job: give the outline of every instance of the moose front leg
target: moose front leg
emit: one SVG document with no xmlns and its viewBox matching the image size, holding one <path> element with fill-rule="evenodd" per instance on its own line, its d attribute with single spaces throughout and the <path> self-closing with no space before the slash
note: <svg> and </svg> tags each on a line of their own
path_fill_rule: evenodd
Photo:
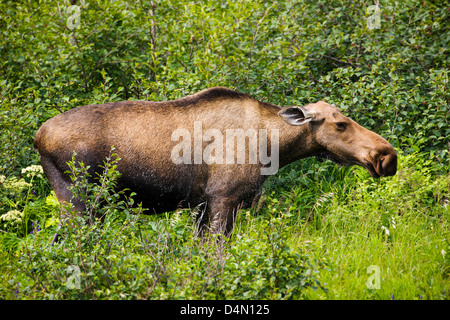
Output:
<svg viewBox="0 0 450 320">
<path fill-rule="evenodd" d="M 235 222 L 236 214 L 239 208 L 239 203 L 235 200 L 229 199 L 222 197 L 212 197 L 205 203 L 205 207 L 202 208 L 199 213 L 198 228 L 199 234 L 203 236 L 207 233 L 212 234 L 222 234 L 230 238 L 233 228 Z"/>
<path fill-rule="evenodd" d="M 207 214 L 208 220 L 202 225 L 205 230 L 212 234 L 222 234 L 230 238 L 236 219 L 237 211 L 242 208 L 250 208 L 259 198 L 261 186 L 266 177 L 260 175 L 259 167 L 255 166 L 248 168 L 248 174 L 245 183 L 235 179 L 239 168 L 238 165 L 228 168 L 225 172 L 220 171 L 210 175 L 208 184 L 205 189 L 206 209 L 203 215 Z"/>
</svg>

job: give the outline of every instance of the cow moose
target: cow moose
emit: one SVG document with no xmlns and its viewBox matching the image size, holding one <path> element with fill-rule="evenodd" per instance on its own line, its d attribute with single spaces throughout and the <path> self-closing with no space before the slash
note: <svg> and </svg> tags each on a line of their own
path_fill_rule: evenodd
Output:
<svg viewBox="0 0 450 320">
<path fill-rule="evenodd" d="M 81 201 L 73 197 L 69 188 L 72 179 L 65 173 L 75 150 L 78 161 L 82 161 L 94 171 L 99 171 L 112 146 L 121 159 L 117 168 L 121 174 L 117 187 L 121 189 L 127 188 L 137 193 L 134 199 L 142 204 L 149 214 L 171 211 L 181 208 L 200 208 L 204 215 L 199 221 L 199 230 L 228 235 L 232 232 L 236 213 L 239 208 L 249 208 L 258 201 L 263 182 L 279 168 L 300 159 L 313 156 L 330 159 L 341 165 L 361 165 L 375 178 L 395 175 L 397 168 L 397 155 L 392 145 L 379 135 L 363 127 L 344 115 L 336 106 L 321 101 L 303 106 L 282 107 L 259 101 L 246 94 L 222 87 L 214 87 L 177 100 L 160 102 L 140 101 L 126 101 L 78 107 L 58 115 L 44 123 L 36 134 L 34 144 L 39 153 L 43 169 L 60 203 L 72 203 L 75 210 L 82 212 L 85 208 Z"/>
</svg>

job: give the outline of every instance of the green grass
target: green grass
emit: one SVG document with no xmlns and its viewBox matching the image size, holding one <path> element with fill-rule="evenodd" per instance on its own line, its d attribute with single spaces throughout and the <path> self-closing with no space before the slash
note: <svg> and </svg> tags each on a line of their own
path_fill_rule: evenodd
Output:
<svg viewBox="0 0 450 320">
<path fill-rule="evenodd" d="M 425 299 L 449 298 L 449 283 L 448 274 L 444 274 L 444 263 L 441 251 L 448 250 L 448 220 L 439 219 L 433 227 L 427 218 L 420 212 L 409 211 L 396 218 L 396 229 L 390 228 L 389 237 L 379 230 L 380 216 L 375 213 L 364 215 L 354 218 L 352 222 L 343 223 L 341 219 L 347 219 L 344 212 L 337 212 L 325 222 L 320 230 L 308 231 L 298 243 L 299 247 L 306 244 L 307 251 L 311 256 L 324 259 L 330 266 L 329 270 L 321 273 L 321 281 L 328 284 L 329 293 L 324 295 L 319 292 L 311 292 L 307 295 L 310 299 L 325 297 L 335 299 L 389 299 L 393 296 L 397 299 L 417 299 L 421 296 Z M 367 273 L 367 268 L 372 265 L 379 266 L 381 281 L 379 290 L 367 288 L 366 281 L 372 273 Z"/>
<path fill-rule="evenodd" d="M 432 172 L 432 163 L 413 155 L 400 157 L 399 173 L 395 176 L 375 182 L 360 168 L 353 168 L 351 173 L 333 186 L 324 179 L 319 188 L 325 194 L 333 194 L 332 198 L 322 197 L 326 202 L 317 200 L 313 219 L 308 223 L 298 226 L 297 232 L 291 236 L 292 245 L 304 248 L 310 257 L 323 261 L 328 267 L 320 272 L 320 281 L 328 288 L 328 292 L 308 290 L 305 298 L 316 299 L 397 299 L 449 299 L 450 287 L 448 265 L 450 208 L 448 202 L 450 179 L 448 172 L 441 175 Z M 378 266 L 380 271 L 380 289 L 369 289 L 365 283 L 372 274 L 367 272 L 367 268 L 372 265 Z"/>
</svg>

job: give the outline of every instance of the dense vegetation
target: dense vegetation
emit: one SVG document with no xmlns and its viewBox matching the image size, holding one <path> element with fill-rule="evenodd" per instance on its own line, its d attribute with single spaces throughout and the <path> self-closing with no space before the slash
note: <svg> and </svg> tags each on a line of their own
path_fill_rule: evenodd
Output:
<svg viewBox="0 0 450 320">
<path fill-rule="evenodd" d="M 128 1 L 20 1 L 0 2 L 0 299 L 9 299 L 321 299 L 450 299 L 449 106 L 448 75 L 450 42 L 448 1 L 416 0 L 397 1 L 381 0 L 377 10 L 370 1 L 289 0 L 277 1 L 186 1 L 182 0 Z M 90 204 L 86 217 L 60 216 L 60 207 L 42 171 L 33 143 L 34 134 L 42 123 L 59 113 L 81 105 L 133 99 L 144 100 L 175 99 L 215 85 L 227 86 L 279 105 L 300 105 L 321 100 L 336 104 L 350 117 L 389 140 L 399 153 L 399 168 L 397 176 L 375 180 L 361 167 L 342 167 L 308 158 L 289 165 L 267 181 L 259 208 L 241 211 L 232 238 L 224 242 L 196 238 L 194 214 L 187 209 L 158 216 L 145 216 L 132 197 L 123 199 L 113 190 L 117 176 L 115 152 L 106 160 L 99 186 L 87 183 L 84 169 L 72 163 L 74 191 L 85 195 Z M 53 235 L 61 221 L 62 240 L 50 247 Z M 93 213 L 106 214 L 103 222 L 93 219 Z"/>
</svg>

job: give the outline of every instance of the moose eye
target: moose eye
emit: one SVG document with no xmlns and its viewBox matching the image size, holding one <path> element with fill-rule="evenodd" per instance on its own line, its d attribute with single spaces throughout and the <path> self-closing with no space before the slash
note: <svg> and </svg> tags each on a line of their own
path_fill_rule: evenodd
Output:
<svg viewBox="0 0 450 320">
<path fill-rule="evenodd" d="M 346 124 L 343 122 L 337 122 L 336 125 L 337 129 L 341 131 L 344 131 L 346 128 Z"/>
</svg>

